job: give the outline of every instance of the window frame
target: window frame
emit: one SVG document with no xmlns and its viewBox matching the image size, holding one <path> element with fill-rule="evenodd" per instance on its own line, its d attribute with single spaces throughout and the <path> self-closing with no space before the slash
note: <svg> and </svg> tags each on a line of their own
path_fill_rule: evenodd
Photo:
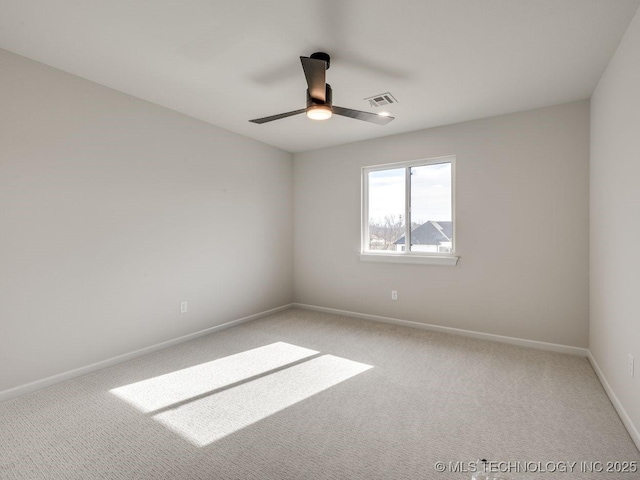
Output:
<svg viewBox="0 0 640 480">
<path fill-rule="evenodd" d="M 456 238 L 457 234 L 456 223 L 456 155 L 451 155 L 399 162 L 362 167 L 361 178 L 361 238 L 360 259 L 364 261 L 371 261 L 401 263 L 415 263 L 441 265 L 456 265 L 458 260 L 456 248 Z M 450 162 L 451 168 L 451 198 L 452 228 L 453 234 L 451 252 L 412 252 L 410 248 L 411 236 L 411 181 L 410 168 L 415 167 L 432 165 Z M 369 238 L 369 173 L 373 172 L 404 168 L 405 172 L 405 251 L 376 251 L 367 249 Z"/>
</svg>

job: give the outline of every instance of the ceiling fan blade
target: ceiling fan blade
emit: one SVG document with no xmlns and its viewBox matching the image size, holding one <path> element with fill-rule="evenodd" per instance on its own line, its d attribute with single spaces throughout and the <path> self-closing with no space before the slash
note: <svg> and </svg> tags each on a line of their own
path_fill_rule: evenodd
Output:
<svg viewBox="0 0 640 480">
<path fill-rule="evenodd" d="M 308 86 L 309 93 L 312 98 L 320 102 L 325 102 L 326 84 L 326 74 L 327 64 L 324 60 L 301 56 L 300 58 Z"/>
<path fill-rule="evenodd" d="M 257 124 L 261 124 L 288 117 L 303 113 L 307 110 L 305 109 L 299 109 L 301 110 L 292 111 L 271 116 L 250 120 L 248 121 Z"/>
<path fill-rule="evenodd" d="M 332 109 L 333 113 L 339 115 L 382 125 L 385 125 L 392 121 L 395 117 L 381 115 L 373 113 L 355 110 L 341 107 L 337 106 L 333 106 Z"/>
</svg>

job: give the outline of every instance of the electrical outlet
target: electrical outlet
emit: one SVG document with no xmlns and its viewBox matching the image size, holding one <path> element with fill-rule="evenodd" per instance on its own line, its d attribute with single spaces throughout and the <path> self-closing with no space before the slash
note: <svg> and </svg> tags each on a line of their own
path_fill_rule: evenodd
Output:
<svg viewBox="0 0 640 480">
<path fill-rule="evenodd" d="M 634 358 L 630 353 L 628 356 L 628 368 L 629 374 L 631 378 L 634 378 Z"/>
<path fill-rule="evenodd" d="M 398 298 L 398 292 L 396 290 L 392 290 L 391 295 L 391 299 L 393 300 L 397 300 Z"/>
<path fill-rule="evenodd" d="M 180 313 L 186 313 L 188 310 L 188 305 L 187 301 L 182 301 L 180 304 Z"/>
</svg>

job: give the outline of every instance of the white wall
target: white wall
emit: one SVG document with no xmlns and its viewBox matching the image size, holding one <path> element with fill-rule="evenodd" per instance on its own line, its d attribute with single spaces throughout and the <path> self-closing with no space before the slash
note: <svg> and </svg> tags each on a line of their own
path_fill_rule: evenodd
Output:
<svg viewBox="0 0 640 480">
<path fill-rule="evenodd" d="M 588 233 L 589 102 L 583 101 L 303 153 L 294 155 L 294 300 L 299 303 L 586 348 L 588 341 Z M 457 155 L 457 250 L 461 258 L 456 267 L 369 263 L 359 261 L 360 237 L 361 167 L 447 155 Z M 393 303 L 390 298 L 391 289 L 399 290 L 399 299 Z"/>
<path fill-rule="evenodd" d="M 291 154 L 0 50 L 0 391 L 292 302 L 292 158 Z M 179 301 L 189 301 L 189 313 L 179 315 Z"/>
<path fill-rule="evenodd" d="M 590 255 L 591 299 L 590 351 L 615 394 L 635 426 L 635 439 L 640 449 L 640 322 L 640 12 L 636 14 L 596 89 L 592 98 L 591 141 L 591 181 L 590 185 L 591 219 L 591 251 Z M 631 378 L 627 369 L 627 354 L 635 356 L 635 378 Z"/>
</svg>

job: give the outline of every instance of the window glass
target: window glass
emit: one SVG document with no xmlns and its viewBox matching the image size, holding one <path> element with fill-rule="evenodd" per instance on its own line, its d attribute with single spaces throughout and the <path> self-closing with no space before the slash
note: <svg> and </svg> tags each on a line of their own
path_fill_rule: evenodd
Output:
<svg viewBox="0 0 640 480">
<path fill-rule="evenodd" d="M 452 251 L 453 227 L 452 215 L 451 174 L 451 162 L 410 167 L 411 183 L 411 207 L 410 211 L 411 225 L 410 235 L 412 252 L 448 253 Z"/>
<path fill-rule="evenodd" d="M 395 241 L 405 234 L 405 210 L 406 168 L 373 171 L 368 173 L 368 214 L 369 218 L 367 250 L 396 250 Z"/>
</svg>

